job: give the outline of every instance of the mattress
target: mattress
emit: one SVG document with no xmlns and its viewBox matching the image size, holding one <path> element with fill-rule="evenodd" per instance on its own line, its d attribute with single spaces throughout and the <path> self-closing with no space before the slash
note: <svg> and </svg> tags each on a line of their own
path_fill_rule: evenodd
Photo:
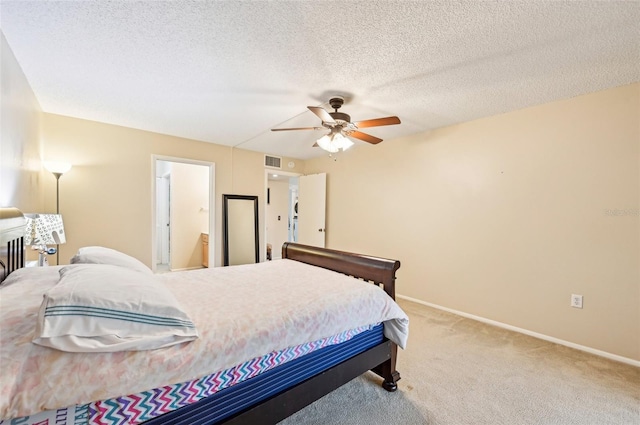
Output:
<svg viewBox="0 0 640 425">
<path fill-rule="evenodd" d="M 382 322 L 384 335 L 403 347 L 408 335 L 408 319 L 394 301 L 378 287 L 328 270 L 289 260 L 278 260 L 266 263 L 165 274 L 162 278 L 198 327 L 201 337 L 194 342 L 146 352 L 88 353 L 65 353 L 31 344 L 36 317 L 43 291 L 57 283 L 57 267 L 19 270 L 12 274 L 0 290 L 0 360 L 4 366 L 0 380 L 0 418 L 17 418 L 76 405 L 82 407 L 65 415 L 79 417 L 87 413 L 90 403 L 100 400 L 116 399 L 124 394 L 135 394 L 180 383 L 190 382 L 281 350 L 286 350 Z"/>
<path fill-rule="evenodd" d="M 360 353 L 384 341 L 383 326 L 379 324 L 357 334 L 338 336 L 332 341 L 347 337 L 345 342 L 328 345 L 306 354 L 301 355 L 276 366 L 236 382 L 231 382 L 238 369 L 247 369 L 249 365 L 240 365 L 237 369 L 229 370 L 196 381 L 155 389 L 141 393 L 83 405 L 73 406 L 6 421 L 0 420 L 0 425 L 18 424 L 23 425 L 131 425 L 139 424 L 152 425 L 170 424 L 181 425 L 214 424 L 224 420 L 258 402 L 262 401 Z M 220 382 L 229 383 L 220 390 Z M 206 395 L 207 390 L 216 389 L 213 393 Z M 291 356 L 295 349 L 285 356 Z"/>
</svg>

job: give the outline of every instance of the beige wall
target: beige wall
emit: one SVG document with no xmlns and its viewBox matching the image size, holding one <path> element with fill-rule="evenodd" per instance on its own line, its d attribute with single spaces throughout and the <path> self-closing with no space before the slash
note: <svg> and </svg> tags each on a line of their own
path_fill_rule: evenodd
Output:
<svg viewBox="0 0 640 425">
<path fill-rule="evenodd" d="M 209 233 L 209 168 L 206 166 L 173 162 L 171 168 L 171 269 L 175 270 L 202 267 L 203 257 L 201 233 Z"/>
<path fill-rule="evenodd" d="M 238 195 L 250 195 L 259 197 L 259 232 L 260 254 L 261 262 L 266 258 L 265 221 L 266 193 L 267 177 L 265 173 L 264 160 L 264 153 L 238 149 L 233 149 L 233 188 L 234 192 L 223 192 Z M 286 172 L 303 174 L 305 170 L 305 161 L 287 157 L 282 157 L 281 164 L 295 163 L 294 168 L 287 168 Z M 274 172 L 274 169 L 269 169 L 270 172 Z"/>
<path fill-rule="evenodd" d="M 55 210 L 44 211 L 44 193 L 41 187 L 42 174 L 40 133 L 42 111 L 38 102 L 3 34 L 0 32 L 1 99 L 0 116 L 0 206 L 12 206 L 20 209 L 25 212 L 54 212 Z"/>
<path fill-rule="evenodd" d="M 258 196 L 258 220 L 260 261 L 266 260 L 266 247 L 264 226 L 265 220 L 266 192 L 266 188 L 264 165 L 264 153 L 238 149 L 233 149 L 232 159 L 233 163 L 233 190 L 223 192 L 227 194 Z"/>
<path fill-rule="evenodd" d="M 387 140 L 376 146 L 361 146 L 342 154 L 336 162 L 326 157 L 306 162 L 306 172 L 328 172 L 327 246 L 399 259 L 403 263 L 398 275 L 398 292 L 407 296 L 632 359 L 640 360 L 640 230 L 638 209 L 640 205 L 640 84 L 636 84 L 474 121 L 399 140 Z M 580 310 L 568 306 L 571 294 L 583 294 L 585 307 Z"/>
<path fill-rule="evenodd" d="M 65 220 L 67 243 L 61 246 L 61 263 L 67 263 L 80 246 L 103 245 L 125 252 L 150 265 L 152 260 L 151 223 L 153 208 L 151 199 L 152 155 L 191 159 L 215 163 L 215 235 L 209 244 L 215 243 L 215 266 L 222 264 L 221 238 L 222 234 L 222 194 L 227 193 L 260 196 L 259 221 L 264 224 L 264 197 L 265 189 L 264 154 L 203 142 L 91 121 L 44 113 L 42 132 L 46 154 L 73 164 L 73 168 L 60 178 L 60 208 Z M 55 193 L 55 180 L 45 182 L 46 193 Z M 296 172 L 303 169 L 303 161 L 296 161 Z M 260 225 L 260 242 L 264 243 L 264 227 Z M 47 197 L 48 205 L 55 204 L 55 195 Z"/>
</svg>

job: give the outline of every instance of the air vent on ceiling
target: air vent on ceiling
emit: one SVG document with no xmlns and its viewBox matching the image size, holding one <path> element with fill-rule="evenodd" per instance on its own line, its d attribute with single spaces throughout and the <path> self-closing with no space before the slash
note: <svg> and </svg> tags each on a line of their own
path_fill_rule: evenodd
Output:
<svg viewBox="0 0 640 425">
<path fill-rule="evenodd" d="M 267 167 L 281 169 L 281 163 L 282 159 L 281 157 L 277 157 L 266 155 L 265 156 L 265 166 Z"/>
</svg>

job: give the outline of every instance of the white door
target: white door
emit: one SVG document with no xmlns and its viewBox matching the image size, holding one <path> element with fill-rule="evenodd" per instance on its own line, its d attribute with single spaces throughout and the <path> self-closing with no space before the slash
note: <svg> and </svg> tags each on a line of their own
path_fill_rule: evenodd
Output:
<svg viewBox="0 0 640 425">
<path fill-rule="evenodd" d="M 156 264 L 169 264 L 170 228 L 170 196 L 169 175 L 156 178 L 156 238 L 157 242 L 156 253 Z"/>
<path fill-rule="evenodd" d="M 299 177 L 298 212 L 298 243 L 309 245 L 320 247 L 325 247 L 325 229 L 326 207 L 326 173 L 317 174 Z"/>
</svg>

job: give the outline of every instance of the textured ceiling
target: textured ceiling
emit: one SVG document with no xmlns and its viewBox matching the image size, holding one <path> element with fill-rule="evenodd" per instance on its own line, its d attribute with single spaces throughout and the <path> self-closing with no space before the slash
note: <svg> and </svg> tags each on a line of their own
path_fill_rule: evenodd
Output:
<svg viewBox="0 0 640 425">
<path fill-rule="evenodd" d="M 339 93 L 348 99 L 341 111 L 349 113 L 355 121 L 393 115 L 401 117 L 402 125 L 365 129 L 369 133 L 387 140 L 465 121 L 640 81 L 640 1 L 286 1 L 86 1 L 82 2 L 0 1 L 0 26 L 44 111 L 270 153 L 304 159 L 324 154 L 320 149 L 311 147 L 321 131 L 269 132 L 270 127 L 319 126 L 319 119 L 305 108 L 309 105 L 326 105 L 330 96 Z M 376 147 L 357 142 L 363 149 Z"/>
</svg>

